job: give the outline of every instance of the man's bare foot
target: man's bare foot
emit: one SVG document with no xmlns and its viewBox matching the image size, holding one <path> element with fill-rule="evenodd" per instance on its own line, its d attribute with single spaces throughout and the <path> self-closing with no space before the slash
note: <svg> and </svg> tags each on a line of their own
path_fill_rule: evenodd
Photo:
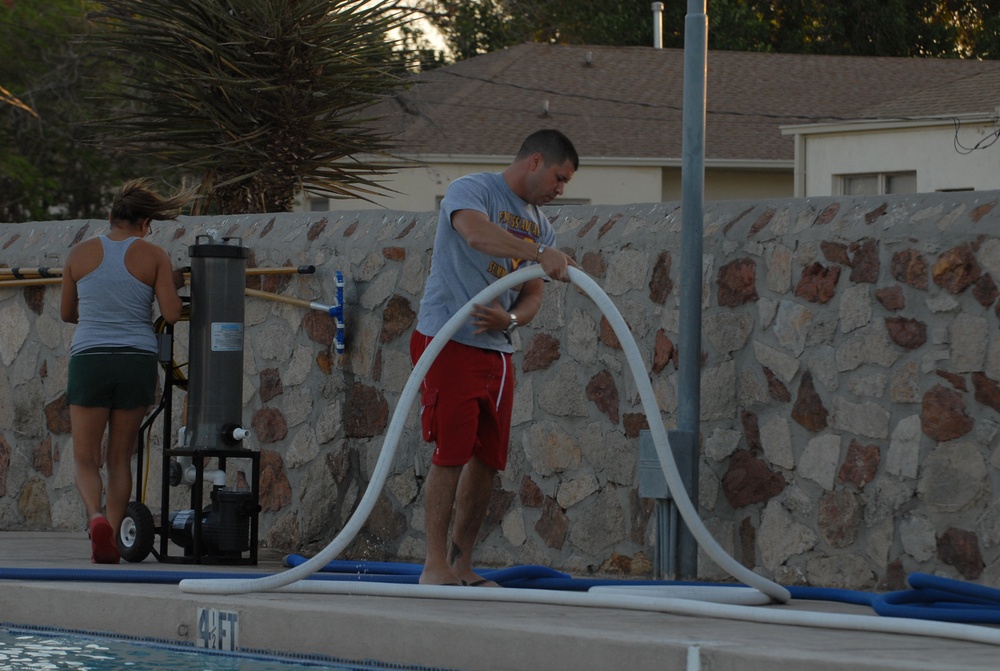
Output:
<svg viewBox="0 0 1000 671">
<path fill-rule="evenodd" d="M 443 586 L 459 586 L 463 584 L 462 582 L 449 572 L 439 573 L 441 572 L 432 572 L 424 571 L 419 578 L 418 583 L 422 585 Z"/>
</svg>

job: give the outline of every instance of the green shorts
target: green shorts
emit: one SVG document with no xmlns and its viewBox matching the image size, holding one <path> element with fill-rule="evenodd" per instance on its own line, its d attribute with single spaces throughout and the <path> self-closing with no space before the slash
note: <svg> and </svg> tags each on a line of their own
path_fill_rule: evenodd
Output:
<svg viewBox="0 0 1000 671">
<path fill-rule="evenodd" d="M 145 352 L 131 348 L 93 348 L 70 357 L 66 400 L 69 405 L 118 409 L 131 409 L 154 404 L 158 372 L 158 362 L 156 353 Z"/>
</svg>

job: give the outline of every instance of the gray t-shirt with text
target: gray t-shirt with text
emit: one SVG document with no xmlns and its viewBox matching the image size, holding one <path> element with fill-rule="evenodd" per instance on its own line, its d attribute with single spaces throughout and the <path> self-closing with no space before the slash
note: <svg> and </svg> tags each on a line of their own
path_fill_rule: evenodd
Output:
<svg viewBox="0 0 1000 671">
<path fill-rule="evenodd" d="M 535 262 L 495 257 L 474 250 L 452 226 L 450 217 L 458 210 L 469 209 L 485 213 L 490 221 L 514 235 L 549 246 L 555 244 L 555 233 L 539 207 L 526 203 L 511 190 L 500 173 L 477 173 L 459 178 L 450 185 L 442 202 L 435 238 L 431 269 L 420 305 L 417 330 L 428 336 L 433 336 L 474 296 L 490 284 L 523 266 Z M 473 336 L 474 329 L 469 318 L 451 339 L 466 345 L 506 352 L 512 352 L 511 344 L 505 332 L 493 330 Z M 500 305 L 509 310 L 518 293 L 516 288 L 503 292 L 498 298 Z"/>
</svg>

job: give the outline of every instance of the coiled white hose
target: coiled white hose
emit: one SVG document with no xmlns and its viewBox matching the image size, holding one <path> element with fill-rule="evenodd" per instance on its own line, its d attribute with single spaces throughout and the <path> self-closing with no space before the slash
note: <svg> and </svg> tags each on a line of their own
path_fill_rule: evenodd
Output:
<svg viewBox="0 0 1000 671">
<path fill-rule="evenodd" d="M 359 532 L 372 510 L 388 476 L 408 412 L 417 397 L 423 378 L 446 343 L 468 318 L 474 304 L 486 304 L 506 290 L 531 279 L 545 277 L 542 267 L 535 265 L 517 271 L 497 281 L 473 297 L 432 339 L 409 377 L 389 425 L 371 480 L 358 506 L 339 534 L 318 554 L 305 563 L 278 574 L 258 578 L 182 580 L 179 585 L 183 592 L 205 594 L 240 594 L 278 590 L 283 592 L 395 596 L 423 598 L 521 602 L 645 610 L 778 624 L 944 637 L 1000 645 L 1000 630 L 967 625 L 870 616 L 817 613 L 694 601 L 689 593 L 683 598 L 667 598 L 601 590 L 588 593 L 522 589 L 467 589 L 435 586 L 323 581 L 302 581 L 338 557 Z M 614 329 L 633 374 L 661 466 L 680 515 L 702 549 L 720 568 L 774 601 L 785 603 L 791 598 L 788 590 L 748 569 L 727 554 L 706 529 L 686 493 L 671 453 L 667 434 L 639 349 L 620 313 L 603 290 L 583 272 L 570 267 L 569 279 L 593 300 Z"/>
</svg>

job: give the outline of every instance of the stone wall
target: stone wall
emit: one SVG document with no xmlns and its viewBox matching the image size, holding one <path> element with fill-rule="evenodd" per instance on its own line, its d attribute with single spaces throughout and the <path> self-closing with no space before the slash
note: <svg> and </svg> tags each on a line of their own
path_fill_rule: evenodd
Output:
<svg viewBox="0 0 1000 671">
<path fill-rule="evenodd" d="M 705 222 L 700 508 L 710 530 L 738 560 L 781 582 L 868 589 L 898 587 L 905 573 L 918 570 L 996 584 L 1000 569 L 1000 515 L 993 494 L 1000 472 L 997 432 L 1000 407 L 1000 289 L 1000 213 L 996 191 L 899 197 L 708 203 Z M 262 544 L 288 551 L 316 551 L 335 536 L 363 494 L 409 371 L 408 343 L 429 263 L 436 215 L 372 211 L 183 219 L 176 225 L 158 225 L 151 240 L 168 248 L 177 265 L 188 265 L 187 248 L 209 227 L 238 238 L 251 250 L 250 267 L 316 264 L 317 275 L 252 278 L 252 287 L 329 304 L 336 269 L 346 276 L 347 353 L 339 357 L 332 346 L 333 323 L 325 313 L 260 298 L 247 298 L 243 400 L 253 448 L 262 451 Z M 546 564 L 565 571 L 652 575 L 654 503 L 637 495 L 638 436 L 647 423 L 618 341 L 593 303 L 570 285 L 548 283 L 543 308 L 532 325 L 516 332 L 518 377 L 510 465 L 498 480 L 477 563 L 483 565 Z M 70 326 L 60 323 L 58 288 L 32 287 L 0 290 L 0 529 L 85 529 L 82 510 L 73 485 L 72 444 L 64 395 Z M 680 212 L 677 203 L 551 210 L 560 243 L 611 296 L 638 339 L 667 427 L 673 428 L 677 399 L 678 286 L 680 270 Z M 429 460 L 412 407 L 388 482 L 364 530 L 347 553 L 354 558 L 419 562 L 423 548 L 423 484 Z M 106 230 L 103 221 L 9 224 L 0 229 L 0 266 L 59 266 L 71 244 Z M 160 434 L 151 436 L 147 504 L 158 513 Z M 186 362 L 186 324 L 179 324 L 175 361 Z M 172 490 L 172 508 L 187 508 L 188 492 Z M 721 579 L 719 569 L 702 557 L 700 574 Z M 182 409 L 177 402 L 173 427 L 180 426 Z"/>
</svg>

